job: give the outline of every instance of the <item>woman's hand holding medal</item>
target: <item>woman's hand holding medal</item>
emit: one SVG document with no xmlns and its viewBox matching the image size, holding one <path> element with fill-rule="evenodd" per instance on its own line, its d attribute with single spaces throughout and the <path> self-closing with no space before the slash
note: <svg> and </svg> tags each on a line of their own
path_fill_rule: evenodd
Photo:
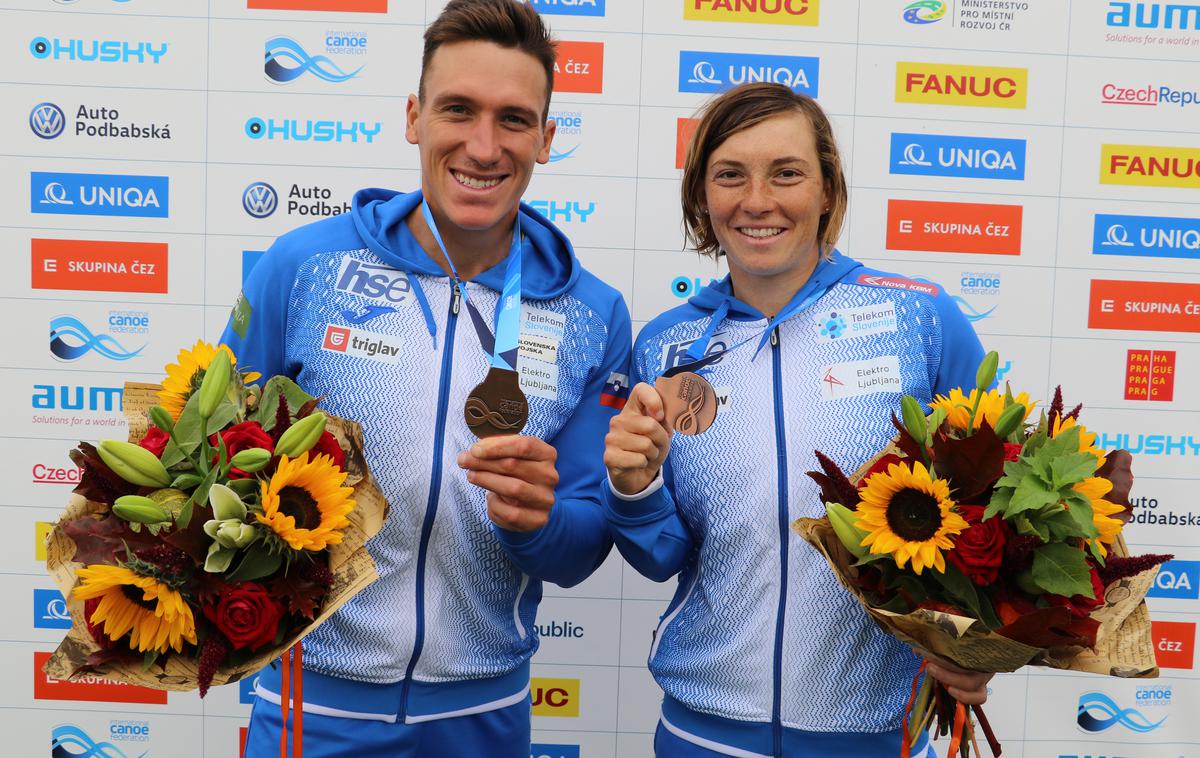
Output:
<svg viewBox="0 0 1200 758">
<path fill-rule="evenodd" d="M 557 451 L 553 446 L 536 437 L 521 435 L 503 435 L 483 438 L 458 456 L 458 465 L 467 471 L 467 481 L 488 491 L 487 502 L 489 519 L 503 529 L 520 532 L 534 531 L 546 525 L 554 501 L 558 476 L 555 466 Z"/>
<path fill-rule="evenodd" d="M 655 480 L 668 453 L 673 433 L 667 423 L 664 399 L 653 386 L 640 382 L 632 389 L 623 410 L 611 420 L 610 430 L 605 439 L 604 461 L 613 487 L 622 494 L 632 495 L 642 492 Z"/>
</svg>

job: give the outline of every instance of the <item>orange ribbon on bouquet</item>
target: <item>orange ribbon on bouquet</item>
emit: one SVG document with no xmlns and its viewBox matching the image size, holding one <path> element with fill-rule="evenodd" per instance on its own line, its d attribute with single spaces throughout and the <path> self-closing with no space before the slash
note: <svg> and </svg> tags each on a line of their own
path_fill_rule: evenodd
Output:
<svg viewBox="0 0 1200 758">
<path fill-rule="evenodd" d="M 297 643 L 281 657 L 281 705 L 282 721 L 280 743 L 280 758 L 288 758 L 288 719 L 290 710 L 294 720 L 292 734 L 292 758 L 302 758 L 303 712 L 302 675 L 302 645 Z M 294 679 L 294 693 L 290 693 L 291 679 Z"/>
</svg>

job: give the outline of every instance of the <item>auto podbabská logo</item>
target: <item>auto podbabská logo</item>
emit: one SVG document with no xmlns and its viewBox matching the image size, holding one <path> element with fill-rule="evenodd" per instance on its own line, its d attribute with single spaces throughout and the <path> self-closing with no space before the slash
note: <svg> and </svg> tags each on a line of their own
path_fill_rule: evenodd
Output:
<svg viewBox="0 0 1200 758">
<path fill-rule="evenodd" d="M 59 136 L 65 130 L 65 116 L 62 110 L 54 103 L 44 102 L 35 106 L 29 115 L 29 125 L 34 134 L 43 139 L 53 139 Z"/>
<path fill-rule="evenodd" d="M 278 197 L 274 187 L 264 182 L 255 182 L 246 187 L 243 193 L 242 204 L 245 211 L 254 218 L 266 218 L 274 213 L 278 205 Z"/>
</svg>

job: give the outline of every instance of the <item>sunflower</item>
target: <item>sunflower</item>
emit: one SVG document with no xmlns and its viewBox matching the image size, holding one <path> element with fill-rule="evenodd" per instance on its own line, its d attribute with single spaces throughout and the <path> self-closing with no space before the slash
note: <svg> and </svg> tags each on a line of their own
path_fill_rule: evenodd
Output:
<svg viewBox="0 0 1200 758">
<path fill-rule="evenodd" d="M 855 525 L 869 533 L 862 544 L 870 547 L 872 554 L 892 554 L 898 567 L 903 568 L 910 558 L 913 571 L 919 575 L 927 566 L 945 572 L 945 562 L 941 550 L 954 547 L 952 537 L 968 528 L 968 523 L 953 510 L 955 503 L 949 498 L 949 485 L 945 480 L 933 478 L 922 463 L 914 462 L 911 469 L 907 463 L 890 464 L 887 471 L 872 475 L 860 493 L 862 499 L 857 511 L 860 517 Z"/>
<path fill-rule="evenodd" d="M 143 653 L 152 650 L 162 653 L 170 648 L 181 653 L 184 640 L 194 645 L 197 641 L 194 616 L 181 594 L 155 578 L 141 575 L 125 567 L 95 564 L 75 570 L 81 582 L 73 591 L 73 597 L 83 600 L 99 598 L 99 603 L 88 620 L 96 626 L 103 622 L 103 633 L 114 641 L 131 631 L 130 647 Z"/>
<path fill-rule="evenodd" d="M 294 550 L 323 550 L 327 545 L 341 543 L 342 530 L 350 524 L 346 516 L 354 507 L 356 502 L 349 498 L 354 489 L 341 486 L 348 474 L 336 466 L 328 455 L 317 455 L 310 461 L 307 452 L 294 459 L 283 456 L 275 472 L 269 481 L 262 484 L 261 500 L 263 513 L 256 516 L 258 521 L 266 525 Z"/>
<path fill-rule="evenodd" d="M 981 421 L 986 419 L 990 426 L 994 427 L 1005 407 L 1005 395 L 997 390 L 991 390 L 980 396 L 978 389 L 971 391 L 970 395 L 965 395 L 960 388 L 953 388 L 948 395 L 938 395 L 930 403 L 930 409 L 941 409 L 945 411 L 947 420 L 953 429 L 966 430 L 970 421 L 970 411 L 979 397 L 979 405 L 975 417 L 975 427 L 979 426 Z M 1023 392 L 1013 398 L 1015 402 L 1026 407 L 1025 416 L 1026 418 L 1037 403 L 1031 403 L 1027 393 Z"/>
<path fill-rule="evenodd" d="M 177 357 L 178 364 L 168 364 L 165 369 L 167 375 L 162 384 L 162 389 L 158 394 L 160 405 L 177 420 L 181 414 L 189 398 L 200 386 L 205 372 L 218 351 L 226 352 L 236 370 L 236 359 L 231 349 L 223 343 L 216 347 L 199 339 L 193 348 L 180 350 Z"/>
<path fill-rule="evenodd" d="M 1095 446 L 1096 434 L 1087 431 L 1086 427 L 1077 424 L 1074 417 L 1065 418 L 1057 416 L 1051 430 L 1051 436 L 1054 437 L 1078 425 L 1080 444 L 1079 451 L 1089 453 L 1097 458 L 1097 468 L 1103 467 L 1107 459 L 1103 451 Z"/>
<path fill-rule="evenodd" d="M 1073 486 L 1073 490 L 1085 496 L 1090 502 L 1092 508 L 1093 522 L 1100 535 L 1092 540 L 1102 556 L 1107 555 L 1106 544 L 1112 544 L 1123 528 L 1123 522 L 1112 516 L 1123 511 L 1123 507 L 1104 499 L 1113 486 L 1111 481 L 1101 477 L 1090 477 Z"/>
</svg>

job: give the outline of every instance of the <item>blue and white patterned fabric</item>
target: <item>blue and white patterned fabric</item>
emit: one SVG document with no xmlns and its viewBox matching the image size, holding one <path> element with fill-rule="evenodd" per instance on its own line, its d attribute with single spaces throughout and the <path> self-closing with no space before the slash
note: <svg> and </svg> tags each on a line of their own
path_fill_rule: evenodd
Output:
<svg viewBox="0 0 1200 758">
<path fill-rule="evenodd" d="M 405 684 L 395 692 L 401 719 L 412 721 L 506 705 L 528 688 L 528 661 L 538 645 L 534 622 L 543 579 L 567 586 L 580 582 L 603 561 L 611 546 L 600 502 L 603 439 L 613 408 L 601 403 L 602 390 L 613 374 L 628 374 L 631 323 L 621 295 L 581 268 L 565 236 L 533 210 L 521 206 L 524 235 L 519 369 L 530 415 L 523 433 L 544 439 L 557 448 L 560 480 L 548 525 L 533 533 L 505 532 L 487 519 L 485 491 L 468 483 L 455 458 L 475 442 L 462 413 L 467 394 L 486 376 L 489 362 L 448 278 L 414 239 L 404 219 L 420 204 L 420 195 L 365 189 L 355 196 L 352 212 L 311 224 L 281 237 L 255 266 L 223 337 L 244 368 L 292 377 L 331 413 L 358 421 L 363 426 L 366 459 L 392 509 L 382 531 L 367 544 L 381 576 L 305 640 L 305 668 L 324 675 L 370 684 Z M 492 323 L 505 268 L 504 260 L 466 284 L 472 303 Z"/>
<path fill-rule="evenodd" d="M 824 514 L 819 489 L 804 472 L 818 469 L 813 451 L 820 450 L 851 472 L 875 454 L 894 434 L 890 419 L 903 393 L 925 402 L 955 386 L 972 386 L 983 348 L 950 297 L 936 284 L 880 273 L 835 252 L 832 260 L 822 261 L 792 302 L 818 298 L 807 308 L 781 323 L 767 344 L 754 354 L 768 319 L 733 296 L 728 278 L 646 325 L 634 346 L 634 381 L 650 381 L 667 368 L 686 361 L 684 351 L 707 331 L 713 335 L 702 355 L 754 338 L 701 371 L 717 391 L 720 412 L 710 430 L 699 436 L 674 435 L 661 482 L 633 498 L 621 498 L 605 486 L 606 508 L 618 547 L 629 562 L 657 582 L 679 573 L 679 587 L 657 629 L 649 660 L 652 673 L 667 695 L 664 712 L 676 735 L 691 733 L 699 744 L 729 746 L 730 755 L 777 755 L 802 732 L 845 733 L 847 755 L 853 754 L 854 736 L 897 730 L 918 659 L 906 646 L 878 630 L 856 601 L 836 581 L 819 553 L 788 530 L 794 518 Z"/>
</svg>

